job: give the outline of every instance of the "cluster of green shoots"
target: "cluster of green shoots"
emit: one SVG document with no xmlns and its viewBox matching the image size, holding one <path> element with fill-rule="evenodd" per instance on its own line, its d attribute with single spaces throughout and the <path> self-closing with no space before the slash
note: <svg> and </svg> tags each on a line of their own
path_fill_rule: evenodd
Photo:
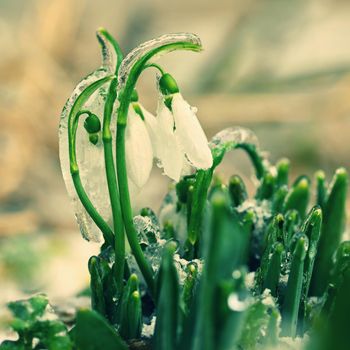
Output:
<svg viewBox="0 0 350 350">
<path fill-rule="evenodd" d="M 212 156 L 212 165 L 206 169 L 197 168 L 173 184 L 157 216 L 149 207 L 133 214 L 129 191 L 125 141 L 129 106 L 135 99 L 136 82 L 143 70 L 154 66 L 164 78 L 164 70 L 150 60 L 162 53 L 179 49 L 200 51 L 200 42 L 183 34 L 163 37 L 142 45 L 124 59 L 118 44 L 104 29 L 97 32 L 103 49 L 104 65 L 91 80 L 76 92 L 66 108 L 68 153 L 70 173 L 75 195 L 104 238 L 100 254 L 89 259 L 91 309 L 78 310 L 74 324 L 64 325 L 62 321 L 46 319 L 47 300 L 42 296 L 10 304 L 15 317 L 11 327 L 20 334 L 18 340 L 3 342 L 0 349 L 44 349 L 117 350 L 121 349 L 192 350 L 267 349 L 273 348 L 348 349 L 347 326 L 350 320 L 350 242 L 344 240 L 346 202 L 348 175 L 341 167 L 328 185 L 323 172 L 316 173 L 316 196 L 312 195 L 311 180 L 306 176 L 300 176 L 291 185 L 289 177 L 289 160 L 283 159 L 273 166 L 269 163 L 248 130 L 235 128 L 225 130 L 216 135 L 209 144 Z M 79 117 L 84 115 L 91 148 L 102 142 L 105 174 L 109 197 L 100 199 L 111 207 L 112 217 L 110 223 L 99 213 L 83 184 L 76 147 L 76 139 Z M 244 183 L 239 175 L 232 175 L 226 184 L 213 174 L 226 153 L 236 149 L 244 150 L 253 164 L 256 180 L 255 193 L 249 197 Z M 97 116 L 85 106 L 90 97 L 104 86 L 102 115 Z M 111 120 L 116 113 L 116 133 L 112 135 Z M 166 97 L 170 107 L 172 97 Z"/>
</svg>

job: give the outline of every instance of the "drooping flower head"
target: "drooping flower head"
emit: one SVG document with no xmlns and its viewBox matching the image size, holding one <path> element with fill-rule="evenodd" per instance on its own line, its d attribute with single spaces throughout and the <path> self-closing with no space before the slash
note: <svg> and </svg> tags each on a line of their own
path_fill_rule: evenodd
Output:
<svg viewBox="0 0 350 350">
<path fill-rule="evenodd" d="M 131 180 L 139 187 L 143 186 L 147 180 L 150 172 L 151 166 L 150 143 L 152 146 L 153 157 L 158 160 L 157 164 L 164 169 L 164 174 L 178 182 L 181 176 L 189 173 L 193 168 L 198 169 L 209 169 L 212 165 L 212 157 L 206 136 L 200 124 L 196 115 L 196 108 L 190 106 L 184 99 L 179 91 L 177 84 L 173 77 L 167 73 L 162 75 L 159 84 L 161 94 L 158 104 L 157 117 L 154 116 L 143 107 L 136 101 L 132 102 L 133 107 L 130 107 L 128 119 L 127 136 L 128 172 Z"/>
<path fill-rule="evenodd" d="M 161 78 L 159 82 L 160 91 L 162 95 L 159 102 L 157 115 L 159 125 L 161 125 L 160 132 L 164 140 L 167 140 L 168 149 L 161 154 L 161 161 L 163 165 L 165 174 L 177 181 L 190 165 L 197 169 L 207 169 L 211 167 L 213 161 L 207 138 L 202 128 L 196 115 L 197 109 L 189 105 L 180 92 L 177 84 L 175 80 L 171 75 L 166 73 Z"/>
</svg>

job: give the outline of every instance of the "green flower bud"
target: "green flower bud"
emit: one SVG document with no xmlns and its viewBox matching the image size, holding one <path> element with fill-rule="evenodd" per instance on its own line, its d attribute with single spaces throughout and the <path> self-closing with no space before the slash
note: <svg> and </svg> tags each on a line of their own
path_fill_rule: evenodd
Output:
<svg viewBox="0 0 350 350">
<path fill-rule="evenodd" d="M 96 145 L 98 143 L 99 137 L 97 133 L 92 133 L 94 134 L 89 134 L 89 140 L 92 144 Z"/>
<path fill-rule="evenodd" d="M 131 102 L 138 102 L 139 99 L 138 94 L 136 90 L 137 89 L 134 89 L 131 95 Z"/>
<path fill-rule="evenodd" d="M 100 131 L 101 129 L 101 124 L 99 119 L 95 114 L 91 113 L 85 120 L 84 123 L 84 127 L 89 134 L 94 134 Z"/>
<path fill-rule="evenodd" d="M 179 89 L 177 84 L 175 80 L 170 74 L 166 73 L 165 74 L 164 73 L 159 81 L 159 86 L 161 91 L 163 95 L 167 95 L 174 94 L 179 92 Z"/>
<path fill-rule="evenodd" d="M 166 96 L 164 99 L 164 103 L 169 110 L 172 111 L 172 96 Z"/>
<path fill-rule="evenodd" d="M 135 112 L 140 116 L 142 120 L 144 120 L 144 116 L 139 103 L 133 103 L 132 105 Z"/>
</svg>

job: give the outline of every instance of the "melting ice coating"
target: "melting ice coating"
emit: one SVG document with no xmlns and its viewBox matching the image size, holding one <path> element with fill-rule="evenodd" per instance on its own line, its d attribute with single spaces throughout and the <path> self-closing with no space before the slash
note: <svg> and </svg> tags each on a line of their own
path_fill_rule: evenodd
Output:
<svg viewBox="0 0 350 350">
<path fill-rule="evenodd" d="M 77 160 L 79 166 L 81 181 L 89 197 L 97 210 L 105 220 L 109 223 L 112 216 L 108 198 L 109 198 L 105 172 L 103 148 L 101 136 L 96 146 L 89 142 L 88 135 L 82 125 L 86 116 L 81 115 L 77 132 L 76 146 Z M 68 118 L 73 105 L 77 98 L 85 88 L 94 82 L 106 76 L 106 69 L 99 69 L 82 80 L 77 86 L 68 100 L 62 112 L 59 129 L 59 151 L 61 167 L 66 187 L 69 195 L 72 201 L 76 217 L 78 223 L 82 234 L 85 239 L 99 242 L 102 237 L 101 233 L 88 214 L 81 203 L 78 197 L 71 177 L 70 170 L 68 138 Z M 83 108 L 90 111 L 98 116 L 102 123 L 103 112 L 107 85 L 95 92 L 89 99 Z M 115 115 L 113 112 L 112 116 L 111 129 L 113 135 L 115 132 Z M 113 149 L 116 149 L 113 143 Z"/>
<path fill-rule="evenodd" d="M 97 36 L 102 48 L 102 68 L 89 75 L 79 83 L 68 100 L 62 112 L 59 130 L 59 138 L 60 158 L 61 166 L 66 187 L 73 204 L 77 220 L 84 238 L 88 240 L 99 241 L 102 235 L 80 202 L 73 184 L 70 172 L 68 134 L 68 118 L 75 101 L 83 90 L 96 81 L 104 77 L 108 74 L 114 73 L 117 61 L 117 56 L 113 46 L 110 41 L 106 39 L 102 32 L 98 31 Z M 89 142 L 85 129 L 79 126 L 77 130 L 76 148 L 77 160 L 79 167 L 82 184 L 95 207 L 102 217 L 110 224 L 112 215 L 108 199 L 108 189 L 106 181 L 103 151 L 103 146 L 101 140 L 95 145 Z M 122 88 L 125 81 L 133 64 L 147 52 L 163 45 L 179 42 L 193 43 L 195 45 L 201 45 L 199 38 L 193 34 L 183 33 L 175 34 L 164 35 L 156 39 L 146 42 L 135 49 L 124 59 L 120 69 L 119 80 Z M 106 95 L 106 86 L 96 91 L 89 99 L 83 108 L 97 115 L 102 123 L 103 112 Z M 112 115 L 111 128 L 112 135 L 115 133 L 115 111 Z M 111 147 L 115 150 L 115 139 Z M 83 123 L 82 119 L 79 123 Z"/>
<path fill-rule="evenodd" d="M 105 35 L 102 34 L 101 31 L 97 31 L 96 34 L 98 40 L 101 45 L 102 49 L 102 65 L 105 70 L 110 74 L 114 74 L 117 63 L 117 56 L 114 48 L 110 41 L 107 40 Z"/>
<path fill-rule="evenodd" d="M 131 69 L 135 63 L 137 61 L 144 55 L 151 50 L 158 48 L 165 45 L 175 43 L 182 42 L 191 43 L 195 45 L 201 46 L 201 42 L 198 36 L 194 34 L 190 33 L 177 33 L 173 34 L 167 34 L 143 43 L 130 52 L 124 59 L 122 63 L 120 68 L 118 78 L 119 82 L 119 86 L 122 90 L 126 82 Z M 153 59 L 155 58 L 153 55 Z"/>
<path fill-rule="evenodd" d="M 228 151 L 234 148 L 238 144 L 247 143 L 252 144 L 258 147 L 259 146 L 257 137 L 252 131 L 246 128 L 240 127 L 229 127 L 219 132 L 214 136 L 210 142 L 210 146 L 212 149 L 219 148 L 224 148 Z"/>
<path fill-rule="evenodd" d="M 140 215 L 136 215 L 133 219 L 139 242 L 144 246 L 144 253 L 151 265 L 153 270 L 156 272 L 159 270 L 162 259 L 164 247 L 167 242 L 166 239 L 161 238 L 161 230 L 159 224 L 152 222 L 151 217 L 144 217 Z M 200 259 L 191 260 L 191 261 L 181 258 L 177 251 L 174 255 L 174 265 L 178 273 L 179 282 L 182 286 L 188 274 L 187 267 L 189 263 L 195 264 L 198 269 L 198 273 L 202 273 L 203 263 Z M 128 261 L 131 271 L 138 271 L 138 267 L 133 256 L 129 254 Z"/>
<path fill-rule="evenodd" d="M 224 154 L 234 149 L 239 145 L 249 144 L 255 146 L 258 151 L 259 149 L 259 145 L 258 140 L 255 134 L 250 130 L 246 128 L 242 127 L 229 127 L 217 133 L 212 139 L 209 144 L 214 158 L 218 157 L 219 158 Z M 259 151 L 258 152 L 262 158 L 262 161 L 265 169 L 270 169 L 268 170 L 275 174 L 275 167 L 272 167 L 269 162 L 267 157 L 267 153 Z"/>
</svg>

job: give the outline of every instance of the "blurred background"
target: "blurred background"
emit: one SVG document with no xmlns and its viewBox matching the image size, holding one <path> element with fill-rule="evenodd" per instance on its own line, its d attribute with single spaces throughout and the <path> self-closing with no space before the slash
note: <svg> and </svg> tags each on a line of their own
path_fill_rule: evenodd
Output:
<svg viewBox="0 0 350 350">
<path fill-rule="evenodd" d="M 273 161 L 283 156 L 291 158 L 293 179 L 299 172 L 311 176 L 322 167 L 329 177 L 339 165 L 350 166 L 350 130 L 350 2 L 345 0 L 178 0 L 174 1 L 150 0 L 113 1 L 109 0 L 0 0 L 0 257 L 0 304 L 40 290 L 48 293 L 51 299 L 72 295 L 88 284 L 87 261 L 89 256 L 98 250 L 98 245 L 83 241 L 79 233 L 61 175 L 58 156 L 58 126 L 61 109 L 79 80 L 100 65 L 100 50 L 94 34 L 97 27 L 104 26 L 119 40 L 125 53 L 143 41 L 168 32 L 190 31 L 201 37 L 205 51 L 200 54 L 184 52 L 174 53 L 162 58 L 160 63 L 176 77 L 186 99 L 200 110 L 198 114 L 209 138 L 222 128 L 235 125 L 247 126 L 257 134 L 262 148 L 270 153 Z M 151 179 L 136 205 L 150 204 L 156 211 L 169 183 L 155 168 Z M 238 152 L 230 154 L 220 169 L 224 178 L 236 171 L 248 180 L 252 172 L 247 160 Z M 138 89 L 143 103 L 150 111 L 154 111 L 157 99 L 154 72 L 147 72 L 141 79 Z"/>
</svg>

